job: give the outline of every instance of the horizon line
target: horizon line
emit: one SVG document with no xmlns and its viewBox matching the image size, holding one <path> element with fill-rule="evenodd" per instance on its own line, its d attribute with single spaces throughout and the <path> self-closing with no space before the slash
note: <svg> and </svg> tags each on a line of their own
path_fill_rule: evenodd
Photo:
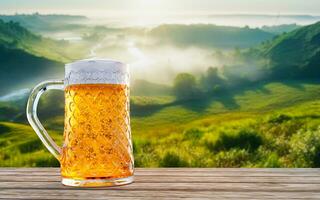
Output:
<svg viewBox="0 0 320 200">
<path fill-rule="evenodd" d="M 294 13 L 290 12 L 284 13 L 264 12 L 258 13 L 260 12 L 219 12 L 197 11 L 189 11 L 165 12 L 159 11 L 157 12 L 143 13 L 136 11 L 128 11 L 130 12 L 122 11 L 103 11 L 99 10 L 96 12 L 80 11 L 80 10 L 68 12 L 69 11 L 37 11 L 31 10 L 29 11 L 4 11 L 0 12 L 0 15 L 36 15 L 34 14 L 43 15 L 65 15 L 76 16 L 95 17 L 99 17 L 122 16 L 134 16 L 138 15 L 149 16 L 159 16 L 159 17 L 164 15 L 168 16 L 191 15 L 199 16 L 203 15 L 210 16 L 237 16 L 235 15 L 245 16 L 297 16 L 320 17 L 320 14 L 312 13 Z"/>
</svg>

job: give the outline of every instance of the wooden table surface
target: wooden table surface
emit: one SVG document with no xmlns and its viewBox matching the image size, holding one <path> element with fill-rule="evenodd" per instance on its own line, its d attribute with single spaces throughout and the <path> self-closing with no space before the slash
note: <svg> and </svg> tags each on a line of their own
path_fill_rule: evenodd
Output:
<svg viewBox="0 0 320 200">
<path fill-rule="evenodd" d="M 320 199 L 320 169 L 213 169 L 187 168 L 145 169 L 136 169 L 135 176 L 135 183 L 129 185 L 116 187 L 95 189 L 75 188 L 63 186 L 60 182 L 59 168 L 0 168 L 0 199 L 84 199 L 82 200 L 94 199 L 179 199 L 183 198 L 188 199 Z"/>
</svg>

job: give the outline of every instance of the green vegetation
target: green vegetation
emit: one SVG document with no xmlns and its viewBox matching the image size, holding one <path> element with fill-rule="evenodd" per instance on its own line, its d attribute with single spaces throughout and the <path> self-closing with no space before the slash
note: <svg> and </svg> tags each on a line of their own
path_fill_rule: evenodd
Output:
<svg viewBox="0 0 320 200">
<path fill-rule="evenodd" d="M 196 79 L 193 75 L 186 73 L 182 73 L 177 75 L 174 81 L 174 85 L 173 89 L 175 94 L 177 97 L 177 99 L 187 100 L 188 99 L 192 99 L 200 95 L 200 92 L 198 88 L 197 87 Z"/>
<path fill-rule="evenodd" d="M 59 164 L 54 157 L 50 155 L 45 148 L 41 143 L 39 139 L 30 126 L 21 124 L 14 123 L 2 122 L 0 125 L 0 152 L 1 166 L 24 166 L 35 167 L 54 166 L 58 166 Z M 55 132 L 50 131 L 50 133 L 54 139 L 56 141 L 61 144 L 61 137 Z"/>
<path fill-rule="evenodd" d="M 318 112 L 320 108 L 319 92 L 320 86 L 319 82 L 305 83 L 294 81 L 263 84 L 248 88 L 233 94 L 233 101 L 230 101 L 230 94 L 222 94 L 217 98 L 194 99 L 182 101 L 169 96 L 158 97 L 154 96 L 132 98 L 132 125 L 133 141 L 136 166 L 145 167 L 289 167 L 319 167 L 320 139 L 319 123 L 320 119 Z M 45 148 L 29 126 L 15 123 L 1 123 L 0 134 L 2 166 L 54 166 L 58 164 Z M 50 132 L 59 143 L 62 139 L 62 116 L 56 117 L 46 115 L 44 119 L 46 126 L 54 131 Z M 42 102 L 41 115 L 47 106 L 52 107 L 51 103 Z M 225 103 L 230 102 L 232 106 Z"/>
<path fill-rule="evenodd" d="M 319 126 L 320 118 L 317 112 L 320 106 L 319 95 L 319 84 L 298 84 L 302 88 L 292 87 L 291 83 L 272 83 L 264 86 L 268 92 L 262 92 L 258 89 L 247 91 L 240 95 L 235 95 L 235 103 L 239 105 L 237 109 L 220 108 L 213 99 L 206 108 L 200 111 L 180 107 L 183 103 L 173 108 L 165 108 L 149 117 L 133 118 L 133 127 L 135 154 L 137 165 L 146 167 L 165 166 L 169 167 L 176 166 L 194 167 L 198 166 L 207 167 L 319 167 L 320 139 Z M 180 113 L 180 118 L 174 119 L 174 113 Z M 135 125 L 141 120 L 145 120 L 139 126 Z M 198 99 L 192 103 L 199 104 Z M 160 117 L 165 114 L 167 118 Z M 304 88 L 307 92 L 303 92 Z"/>
<path fill-rule="evenodd" d="M 162 25 L 151 29 L 141 28 L 120 28 L 94 27 L 72 24 L 82 17 L 60 16 L 43 16 L 36 14 L 31 16 L 14 16 L 15 22 L 10 22 L 11 17 L 1 16 L 7 22 L 0 21 L 0 84 L 5 86 L 0 88 L 0 94 L 17 89 L 29 87 L 33 83 L 50 78 L 63 76 L 63 63 L 82 57 L 97 46 L 102 48 L 96 51 L 124 57 L 123 49 L 132 50 L 139 58 L 137 63 L 148 63 L 143 51 L 159 47 L 150 58 L 155 59 L 163 59 L 158 54 L 165 51 L 177 53 L 177 49 L 199 48 L 186 51 L 190 55 L 195 55 L 198 50 L 209 53 L 200 58 L 214 57 L 214 62 L 201 68 L 185 74 L 170 67 L 170 60 L 159 63 L 166 66 L 160 69 L 168 70 L 173 78 L 172 85 L 164 78 L 166 85 L 153 83 L 143 80 L 136 80 L 132 87 L 131 116 L 135 165 L 139 167 L 320 167 L 320 116 L 318 112 L 320 108 L 320 82 L 315 80 L 319 75 L 320 57 L 320 23 L 304 27 L 276 36 L 258 29 L 227 27 L 211 25 Z M 26 93 L 17 99 L 0 100 L 0 166 L 57 166 L 58 162 L 50 155 L 26 121 L 25 113 Z M 43 95 L 38 109 L 40 118 L 55 140 L 61 145 L 63 128 L 63 97 L 61 91 Z M 59 26 L 64 30 L 76 29 L 81 35 L 81 42 L 58 41 L 34 34 L 20 25 L 17 21 L 34 30 L 49 31 Z M 269 27 L 270 32 L 293 27 L 294 26 Z M 193 57 L 183 62 L 172 62 L 181 64 L 180 69 L 194 59 Z M 51 25 L 45 30 L 42 23 Z M 58 24 L 64 18 L 68 23 Z M 29 21 L 37 22 L 34 27 Z M 142 35 L 147 37 L 141 41 Z M 87 28 L 88 32 L 81 32 Z M 239 49 L 247 47 L 251 49 Z M 28 20 L 23 22 L 24 17 Z"/>
<path fill-rule="evenodd" d="M 274 38 L 274 40 L 269 41 L 258 47 L 250 49 L 244 59 L 252 60 L 252 58 L 258 58 L 267 61 L 262 66 L 269 74 L 268 79 L 305 79 L 318 78 L 320 71 L 319 64 L 320 66 L 320 22 L 300 28 L 288 33 L 283 34 Z"/>
</svg>

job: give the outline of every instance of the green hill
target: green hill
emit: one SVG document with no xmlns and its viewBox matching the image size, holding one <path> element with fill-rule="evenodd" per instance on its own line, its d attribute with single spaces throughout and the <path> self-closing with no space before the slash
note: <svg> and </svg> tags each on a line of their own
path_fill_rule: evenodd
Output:
<svg viewBox="0 0 320 200">
<path fill-rule="evenodd" d="M 0 84 L 5 87 L 0 87 L 0 94 L 3 95 L 15 89 L 19 89 L 28 87 L 40 81 L 50 77 L 52 78 L 56 78 L 63 74 L 63 64 L 55 61 L 49 60 L 45 58 L 36 56 L 20 49 L 16 48 L 17 49 L 10 48 L 5 45 L 0 45 L 0 61 L 1 65 L 0 72 Z"/>
<path fill-rule="evenodd" d="M 292 79 L 299 78 L 318 78 L 320 74 L 320 22 L 314 24 L 300 28 L 291 32 L 283 34 L 277 37 L 273 40 L 265 43 L 258 48 L 254 48 L 249 56 L 257 55 L 264 59 L 269 59 L 268 63 L 265 67 L 271 71 L 271 78 L 279 79 L 286 78 Z"/>
<path fill-rule="evenodd" d="M 39 139 L 30 126 L 16 123 L 10 123 L 6 122 L 4 123 L 0 123 L 0 154 L 1 166 L 27 166 L 31 167 L 40 166 L 58 166 L 58 163 L 53 156 L 49 155 L 44 146 L 39 141 Z M 57 142 L 61 144 L 61 137 L 55 132 L 49 132 Z"/>
<path fill-rule="evenodd" d="M 170 25 L 161 25 L 155 28 L 148 32 L 148 36 L 152 38 L 157 40 L 161 44 L 172 44 L 183 47 L 188 46 L 197 46 L 211 48 L 221 48 L 228 49 L 237 47 L 240 48 L 245 48 L 254 46 L 264 41 L 271 39 L 274 35 L 274 34 L 257 29 L 250 29 L 249 27 L 241 28 L 235 27 L 219 26 L 207 24 L 181 25 L 175 24 Z"/>
<path fill-rule="evenodd" d="M 15 89 L 20 89 L 32 86 L 38 82 L 45 79 L 50 78 L 54 78 L 63 77 L 63 64 L 61 63 L 46 59 L 46 58 L 35 56 L 22 50 L 18 49 L 13 49 L 5 47 L 0 45 L 0 61 L 1 65 L 0 72 L 0 84 L 4 87 L 0 87 L 0 95 L 3 95 L 12 91 Z"/>
<path fill-rule="evenodd" d="M 0 45 L 7 48 L 12 49 L 19 49 L 24 51 L 35 56 L 42 57 L 60 62 L 68 62 L 77 58 L 84 54 L 84 52 L 78 49 L 76 51 L 76 46 L 74 46 L 68 42 L 64 41 L 57 41 L 47 38 L 42 37 L 34 34 L 20 25 L 19 23 L 10 21 L 11 22 L 5 22 L 0 19 Z"/>
<path fill-rule="evenodd" d="M 16 22 L 5 22 L 0 19 L 0 62 L 1 66 L 0 71 L 0 84 L 6 87 L 0 87 L 0 96 L 1 96 L 15 89 L 25 88 L 35 84 L 40 81 L 50 78 L 59 78 L 63 77 L 63 63 L 69 62 L 81 58 L 89 52 L 86 52 L 88 48 L 83 48 L 83 44 L 75 44 L 64 41 L 58 41 L 36 35 L 26 29 Z"/>
<path fill-rule="evenodd" d="M 320 88 L 319 82 L 304 83 L 300 81 L 288 81 L 284 82 L 261 83 L 220 94 L 193 100 L 177 101 L 173 98 L 168 97 L 160 99 L 159 97 L 154 97 L 134 98 L 134 106 L 140 105 L 141 110 L 133 108 L 132 114 L 134 125 L 139 133 L 139 135 L 149 135 L 148 128 L 149 126 L 153 131 L 154 127 L 158 127 L 159 133 L 162 128 L 166 129 L 170 127 L 176 129 L 179 125 L 184 126 L 189 123 L 193 123 L 196 121 L 207 118 L 215 118 L 224 114 L 231 114 L 235 112 L 252 112 L 257 114 L 264 113 L 273 112 L 283 108 L 318 99 L 320 96 L 319 92 Z M 148 107 L 149 112 L 144 112 L 143 107 Z M 165 131 L 161 133 L 171 134 L 171 131 Z M 173 122 L 175 125 L 171 126 Z"/>
</svg>

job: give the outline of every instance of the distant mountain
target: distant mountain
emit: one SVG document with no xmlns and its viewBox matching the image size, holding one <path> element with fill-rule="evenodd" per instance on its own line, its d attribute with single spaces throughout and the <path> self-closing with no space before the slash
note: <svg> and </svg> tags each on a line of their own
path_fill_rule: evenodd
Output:
<svg viewBox="0 0 320 200">
<path fill-rule="evenodd" d="M 219 26 L 207 24 L 181 25 L 176 24 L 174 25 L 161 25 L 153 29 L 148 32 L 148 36 L 154 39 L 159 43 L 164 44 L 171 44 L 182 47 L 189 46 L 198 46 L 210 48 L 222 48 L 226 49 L 235 48 L 246 48 L 251 47 L 257 45 L 262 42 L 270 39 L 274 37 L 274 34 L 257 29 L 252 29 L 248 27 L 241 28 L 237 27 Z"/>
<path fill-rule="evenodd" d="M 10 21 L 11 22 L 5 22 L 2 20 L 0 20 L 0 45 L 7 48 L 12 49 L 20 49 L 36 56 L 43 57 L 53 60 L 61 62 L 67 62 L 76 58 L 76 52 L 72 51 L 65 51 L 71 47 L 70 43 L 66 41 L 58 41 L 36 35 L 32 33 L 28 30 L 20 25 L 19 23 Z"/>
<path fill-rule="evenodd" d="M 269 42 L 266 42 L 258 48 L 254 48 L 250 50 L 249 56 L 253 57 L 257 56 L 268 60 L 268 64 L 264 67 L 271 71 L 271 77 L 276 79 L 289 78 L 289 79 L 296 78 L 319 78 L 320 74 L 320 22 L 314 24 L 303 27 L 288 33 L 283 34 L 277 37 L 273 40 Z"/>
<path fill-rule="evenodd" d="M 2 20 L 0 20 L 0 40 L 1 44 L 10 47 L 18 48 L 19 47 L 27 47 L 27 44 L 31 42 L 36 42 L 41 40 L 41 38 L 40 37 L 33 34 L 23 27 L 18 24 L 20 23 L 11 22 L 13 21 L 7 22 L 7 23 Z"/>
<path fill-rule="evenodd" d="M 302 27 L 302 26 L 295 24 L 283 24 L 283 25 L 267 26 L 262 26 L 261 29 L 262 30 L 266 32 L 269 32 L 275 34 L 281 34 L 286 32 L 290 32 L 294 30 Z"/>
<path fill-rule="evenodd" d="M 65 29 L 66 27 L 71 28 L 75 28 L 79 27 L 75 24 L 88 20 L 88 18 L 84 16 L 78 15 L 72 15 L 54 14 L 44 15 L 36 13 L 34 14 L 27 14 L 5 15 L 0 15 L 0 19 L 6 22 L 7 22 L 11 21 L 20 23 L 23 26 L 29 29 L 30 30 L 37 32 L 48 31 L 54 31 L 62 29 Z"/>
<path fill-rule="evenodd" d="M 22 89 L 34 84 L 39 81 L 51 77 L 61 77 L 63 70 L 63 66 L 62 62 L 69 59 L 64 55 L 62 50 L 63 46 L 61 42 L 61 46 L 55 41 L 35 35 L 15 22 L 4 22 L 0 19 L 0 86 L 0 97 L 12 91 L 12 89 Z"/>
<path fill-rule="evenodd" d="M 280 21 L 293 21 L 306 22 L 310 22 L 320 20 L 320 16 L 316 15 L 287 15 L 275 14 L 277 15 L 271 14 L 210 14 L 212 15 L 208 15 L 208 17 L 213 18 L 221 18 L 226 20 L 233 19 L 231 20 L 239 19 L 237 20 L 241 19 L 241 20 L 246 19 L 253 20 L 251 19 L 260 20 L 271 21 L 274 23 Z"/>
<path fill-rule="evenodd" d="M 265 25 L 270 26 L 275 26 L 283 24 L 293 24 L 295 23 L 299 25 L 309 25 L 314 23 L 320 20 L 320 16 L 318 15 L 283 15 L 280 13 L 276 14 L 216 14 L 208 15 L 209 20 L 209 23 L 214 24 L 227 24 L 231 26 L 238 26 L 242 27 L 247 25 L 251 27 L 260 27 Z"/>
</svg>

